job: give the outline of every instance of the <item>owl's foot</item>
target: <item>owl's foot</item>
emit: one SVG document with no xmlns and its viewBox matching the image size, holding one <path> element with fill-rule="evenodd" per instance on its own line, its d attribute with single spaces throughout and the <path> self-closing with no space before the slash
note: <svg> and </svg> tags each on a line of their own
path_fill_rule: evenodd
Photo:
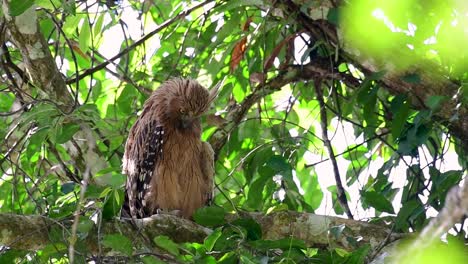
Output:
<svg viewBox="0 0 468 264">
<path fill-rule="evenodd" d="M 159 208 L 156 210 L 156 214 L 161 214 L 172 215 L 180 217 L 182 216 L 182 214 L 181 210 L 170 210 L 170 211 L 166 209 L 166 210 Z"/>
</svg>

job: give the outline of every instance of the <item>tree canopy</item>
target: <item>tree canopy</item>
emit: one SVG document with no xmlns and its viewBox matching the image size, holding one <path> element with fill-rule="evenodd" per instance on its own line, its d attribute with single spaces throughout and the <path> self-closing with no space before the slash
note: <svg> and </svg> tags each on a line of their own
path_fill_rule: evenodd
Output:
<svg viewBox="0 0 468 264">
<path fill-rule="evenodd" d="M 462 1 L 277 0 L 135 1 L 113 1 L 11 0 L 0 3 L 0 137 L 4 139 L 0 147 L 0 263 L 132 262 L 165 263 L 359 263 L 375 261 L 384 246 L 413 232 L 433 233 L 436 241 L 445 233 L 444 242 L 433 245 L 422 254 L 418 263 L 436 263 L 442 259 L 462 262 L 463 243 L 467 241 L 468 185 L 466 178 L 468 163 L 468 49 L 468 9 Z M 209 114 L 203 117 L 203 140 L 210 142 L 215 152 L 216 182 L 214 205 L 197 210 L 192 221 L 166 215 L 135 222 L 118 219 L 126 176 L 121 173 L 121 162 L 126 138 L 146 99 L 165 80 L 178 76 L 195 79 L 208 88 L 221 84 L 220 92 Z"/>
</svg>

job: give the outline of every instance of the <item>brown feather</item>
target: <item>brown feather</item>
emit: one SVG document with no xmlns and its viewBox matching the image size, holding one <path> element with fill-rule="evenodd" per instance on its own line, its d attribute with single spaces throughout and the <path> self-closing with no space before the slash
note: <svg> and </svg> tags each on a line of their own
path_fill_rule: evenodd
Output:
<svg viewBox="0 0 468 264">
<path fill-rule="evenodd" d="M 212 100 L 208 91 L 194 80 L 178 79 L 173 79 L 162 84 L 150 97 L 145 103 L 142 113 L 130 131 L 125 148 L 123 163 L 123 172 L 127 174 L 126 197 L 122 215 L 138 218 L 152 215 L 159 209 L 163 211 L 179 210 L 183 217 L 189 218 L 196 209 L 204 206 L 211 197 L 213 187 L 214 165 L 213 167 L 214 153 L 208 143 L 201 141 L 202 128 L 199 117 L 207 111 Z M 163 133 L 162 137 L 154 136 L 157 129 L 162 129 Z M 158 155 L 148 155 L 156 151 Z M 147 183 L 149 184 L 148 189 L 143 188 Z"/>
</svg>

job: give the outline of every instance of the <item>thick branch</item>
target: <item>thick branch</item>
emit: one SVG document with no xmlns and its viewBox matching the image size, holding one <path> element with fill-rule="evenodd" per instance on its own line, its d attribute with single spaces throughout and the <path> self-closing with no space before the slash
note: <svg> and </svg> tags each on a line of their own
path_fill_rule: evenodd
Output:
<svg viewBox="0 0 468 264">
<path fill-rule="evenodd" d="M 351 251 L 356 247 L 350 243 L 351 238 L 363 237 L 356 245 L 369 244 L 373 250 L 384 240 L 390 242 L 401 238 L 402 234 L 392 234 L 390 229 L 386 227 L 337 217 L 315 215 L 307 213 L 289 212 L 284 211 L 265 215 L 258 213 L 248 214 L 261 225 L 264 239 L 272 240 L 286 238 L 294 238 L 302 240 L 310 247 L 327 248 L 340 247 Z M 211 231 L 190 221 L 170 215 L 156 215 L 152 217 L 140 220 L 137 224 L 141 230 L 136 230 L 130 221 L 116 220 L 102 223 L 99 238 L 109 234 L 121 234 L 131 239 L 136 247 L 149 246 L 145 242 L 145 237 L 153 238 L 159 235 L 166 235 L 178 243 L 187 242 L 202 242 Z M 64 234 L 62 242 L 67 244 L 68 232 L 71 222 L 58 222 L 42 216 L 28 216 L 9 214 L 0 214 L 0 231 L 1 229 L 0 244 L 16 249 L 31 250 L 38 250 L 50 243 L 49 235 L 54 228 Z M 98 252 L 97 228 L 93 228 L 88 235 L 85 242 L 88 251 L 92 253 Z M 330 228 L 337 227 L 342 225 L 346 227 L 340 236 L 336 237 L 329 232 Z M 228 218 L 235 218 L 234 215 Z"/>
<path fill-rule="evenodd" d="M 146 244 L 145 237 L 154 237 L 158 235 L 165 235 L 170 237 L 177 242 L 185 242 L 189 241 L 198 242 L 202 242 L 210 230 L 197 225 L 190 221 L 170 215 L 156 215 L 151 218 L 147 218 L 139 221 L 140 230 L 136 230 L 130 221 L 120 220 L 116 220 L 104 222 L 101 227 L 99 233 L 100 238 L 108 234 L 121 234 L 131 239 L 134 243 L 136 247 L 141 247 Z M 2 230 L 0 238 L 0 244 L 14 249 L 31 250 L 38 250 L 44 247 L 51 242 L 49 236 L 52 232 L 57 233 L 57 229 L 63 236 L 60 242 L 68 244 L 69 233 L 72 223 L 70 220 L 60 222 L 46 217 L 35 215 L 30 216 L 10 214 L 0 214 L 0 230 Z M 97 253 L 99 249 L 98 244 L 98 231 L 95 226 L 88 235 L 85 242 L 88 251 L 92 253 Z"/>
<path fill-rule="evenodd" d="M 29 76 L 29 81 L 45 94 L 45 97 L 59 107 L 63 112 L 68 113 L 72 111 L 78 102 L 76 102 L 68 89 L 63 76 L 56 65 L 45 39 L 39 28 L 37 14 L 34 5 L 28 9 L 21 15 L 13 17 L 9 16 L 9 2 L 5 0 L 2 3 L 3 12 L 9 39 L 18 49 L 21 53 L 25 68 Z M 82 172 L 89 168 L 91 171 L 91 175 L 96 175 L 96 173 L 107 166 L 107 162 L 103 158 L 96 146 L 96 141 L 94 133 L 88 125 L 80 122 L 81 130 L 75 134 L 73 139 L 65 145 L 71 156 L 75 166 Z M 70 180 L 76 180 L 75 176 Z"/>
<path fill-rule="evenodd" d="M 21 15 L 14 17 L 9 17 L 9 3 L 5 0 L 2 4 L 5 23 L 9 34 L 9 38 L 20 51 L 31 82 L 35 86 L 48 95 L 51 100 L 62 106 L 62 110 L 68 112 L 73 105 L 74 100 L 66 88 L 65 80 L 55 64 L 54 60 L 51 54 L 46 41 L 39 29 L 36 12 L 34 6 L 29 8 Z"/>
</svg>

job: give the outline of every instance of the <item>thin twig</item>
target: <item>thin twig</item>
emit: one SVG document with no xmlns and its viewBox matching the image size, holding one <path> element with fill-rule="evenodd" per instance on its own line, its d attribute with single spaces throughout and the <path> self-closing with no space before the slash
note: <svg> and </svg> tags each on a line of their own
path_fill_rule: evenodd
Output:
<svg viewBox="0 0 468 264">
<path fill-rule="evenodd" d="M 85 171 L 83 175 L 83 179 L 81 188 L 80 193 L 80 195 L 74 215 L 73 225 L 72 225 L 70 241 L 69 248 L 69 263 L 73 264 L 74 262 L 74 255 L 75 251 L 74 247 L 77 240 L 77 229 L 79 222 L 79 218 L 81 210 L 82 203 L 84 202 L 84 198 L 88 183 L 90 172 L 90 167 L 88 166 Z"/>
<path fill-rule="evenodd" d="M 389 134 L 390 134 L 390 131 L 386 131 L 382 133 L 377 135 L 377 134 L 367 139 L 360 143 L 348 148 L 342 152 L 335 155 L 335 158 L 341 156 L 354 150 L 373 140 L 380 139 L 378 138 Z M 317 165 L 330 160 L 329 158 L 325 158 L 325 159 L 315 162 L 316 163 L 306 164 L 303 166 L 306 168 L 313 167 Z"/>
<path fill-rule="evenodd" d="M 342 184 L 339 171 L 338 166 L 332 146 L 328 136 L 327 125 L 327 110 L 324 102 L 322 89 L 321 88 L 321 81 L 318 77 L 314 81 L 314 83 L 317 99 L 319 103 L 320 107 L 321 128 L 322 132 L 322 139 L 327 150 L 329 155 L 329 157 L 332 163 L 334 174 L 337 190 L 337 197 L 338 201 L 346 213 L 349 219 L 353 219 L 353 216 L 349 207 L 346 196 L 344 188 Z"/>
</svg>

